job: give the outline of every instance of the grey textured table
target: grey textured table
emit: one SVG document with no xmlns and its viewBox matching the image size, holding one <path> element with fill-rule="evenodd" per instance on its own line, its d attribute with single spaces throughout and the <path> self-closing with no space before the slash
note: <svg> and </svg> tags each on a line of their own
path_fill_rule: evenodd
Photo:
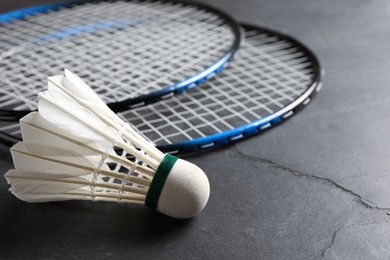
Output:
<svg viewBox="0 0 390 260">
<path fill-rule="evenodd" d="M 141 206 L 80 202 L 29 204 L 19 201 L 7 192 L 8 186 L 3 178 L 0 179 L 0 259 L 116 259 L 120 258 L 137 259 L 303 259 L 390 259 L 390 253 L 390 155 L 390 26 L 390 2 L 385 0 L 371 1 L 358 0 L 342 1 L 281 0 L 273 1 L 234 1 L 212 0 L 210 4 L 228 12 L 240 21 L 272 28 L 294 36 L 310 47 L 318 56 L 326 73 L 323 90 L 306 109 L 280 126 L 259 136 L 226 148 L 187 158 L 202 167 L 208 174 L 211 184 L 211 195 L 208 206 L 200 216 L 188 221 L 177 221 L 161 215 Z M 0 12 L 45 1 L 24 1 L 0 1 Z M 3 173 L 12 166 L 7 147 L 1 147 L 0 172 Z"/>
</svg>

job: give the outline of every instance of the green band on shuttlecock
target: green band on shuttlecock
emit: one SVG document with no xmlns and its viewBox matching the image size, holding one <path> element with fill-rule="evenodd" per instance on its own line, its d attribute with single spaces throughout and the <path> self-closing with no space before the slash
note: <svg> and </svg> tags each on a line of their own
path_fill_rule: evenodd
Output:
<svg viewBox="0 0 390 260">
<path fill-rule="evenodd" d="M 150 187 L 146 196 L 145 203 L 146 206 L 153 209 L 157 209 L 158 202 L 163 188 L 167 179 L 167 178 L 178 158 L 174 156 L 167 154 L 166 154 L 163 159 L 158 168 L 151 183 Z"/>
</svg>

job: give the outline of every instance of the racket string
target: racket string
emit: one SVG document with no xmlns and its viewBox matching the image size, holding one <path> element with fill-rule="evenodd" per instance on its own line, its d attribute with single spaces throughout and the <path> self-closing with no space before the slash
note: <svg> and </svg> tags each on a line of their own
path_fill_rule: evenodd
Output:
<svg viewBox="0 0 390 260">
<path fill-rule="evenodd" d="M 299 44 L 287 38 L 265 30 L 246 30 L 246 42 L 237 53 L 230 67 L 224 70 L 217 78 L 207 81 L 204 85 L 189 92 L 154 104 L 126 111 L 119 114 L 121 118 L 128 121 L 132 126 L 158 145 L 174 144 L 219 134 L 247 125 L 284 110 L 300 97 L 307 94 L 316 78 L 317 72 L 309 53 Z M 270 126 L 274 123 L 266 121 L 263 125 L 255 126 L 261 129 Z M 239 139 L 245 136 L 245 131 L 233 137 Z M 131 76 L 146 77 L 145 73 L 138 73 Z M 210 141 L 210 146 L 214 145 L 214 141 Z M 175 54 L 169 58 L 176 58 Z M 192 62 L 188 58 L 186 62 Z"/>
<path fill-rule="evenodd" d="M 5 90 L 0 93 L 0 97 L 10 96 L 8 100 L 0 104 L 0 109 L 31 110 L 36 108 L 36 93 L 45 89 L 47 75 L 59 74 L 64 67 L 70 68 L 83 77 L 107 103 L 113 103 L 146 94 L 185 80 L 206 69 L 223 57 L 232 46 L 235 36 L 230 25 L 220 16 L 203 8 L 169 2 L 128 2 L 116 1 L 81 5 L 41 14 L 35 14 L 20 21 L 14 21 L 0 26 L 0 72 L 5 80 L 0 79 L 0 83 Z"/>
<path fill-rule="evenodd" d="M 155 141 L 157 145 L 168 144 L 191 140 L 227 131 L 269 115 L 285 107 L 305 92 L 313 78 L 313 68 L 308 66 L 308 59 L 302 51 L 293 44 L 274 36 L 268 39 L 266 34 L 250 33 L 246 37 L 246 42 L 237 53 L 235 59 L 229 68 L 222 72 L 220 76 L 197 89 L 166 101 L 122 113 L 122 116 L 131 122 L 138 129 Z"/>
</svg>

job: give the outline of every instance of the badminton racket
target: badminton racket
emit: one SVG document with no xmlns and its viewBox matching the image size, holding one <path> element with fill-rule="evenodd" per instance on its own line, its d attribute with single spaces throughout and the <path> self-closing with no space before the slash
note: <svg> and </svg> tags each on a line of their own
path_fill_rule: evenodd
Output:
<svg viewBox="0 0 390 260">
<path fill-rule="evenodd" d="M 0 120 L 17 120 L 27 113 L 37 109 L 37 93 L 45 89 L 47 76 L 61 74 L 64 68 L 69 68 L 83 78 L 113 110 L 118 111 L 143 105 L 167 98 L 192 88 L 217 74 L 229 63 L 240 43 L 240 27 L 227 15 L 215 9 L 202 4 L 194 4 L 171 1 L 156 1 L 152 0 L 134 1 L 84 1 L 62 3 L 37 6 L 11 12 L 0 15 Z"/>
<path fill-rule="evenodd" d="M 156 143 L 160 150 L 174 154 L 187 154 L 221 147 L 247 138 L 271 128 L 289 118 L 308 104 L 316 93 L 321 87 L 321 71 L 319 63 L 314 54 L 306 47 L 295 39 L 277 32 L 250 26 L 245 26 L 245 42 L 236 55 L 231 65 L 216 78 L 209 81 L 204 86 L 167 101 L 120 113 L 122 117 L 151 140 Z"/>
</svg>

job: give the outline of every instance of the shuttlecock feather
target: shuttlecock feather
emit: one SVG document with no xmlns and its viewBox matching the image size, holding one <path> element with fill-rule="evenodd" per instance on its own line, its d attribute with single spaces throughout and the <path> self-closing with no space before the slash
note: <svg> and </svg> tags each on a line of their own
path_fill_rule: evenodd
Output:
<svg viewBox="0 0 390 260">
<path fill-rule="evenodd" d="M 177 218 L 189 218 L 199 213 L 206 205 L 209 195 L 209 182 L 202 170 L 193 164 L 163 153 L 109 109 L 99 97 L 76 75 L 65 69 L 65 75 L 49 77 L 48 90 L 39 94 L 38 112 L 32 112 L 20 120 L 23 141 L 10 148 L 16 169 L 9 170 L 5 176 L 11 186 L 10 191 L 20 199 L 29 202 L 42 202 L 74 199 L 78 200 L 113 201 L 131 203 L 142 203 L 167 215 Z"/>
</svg>

